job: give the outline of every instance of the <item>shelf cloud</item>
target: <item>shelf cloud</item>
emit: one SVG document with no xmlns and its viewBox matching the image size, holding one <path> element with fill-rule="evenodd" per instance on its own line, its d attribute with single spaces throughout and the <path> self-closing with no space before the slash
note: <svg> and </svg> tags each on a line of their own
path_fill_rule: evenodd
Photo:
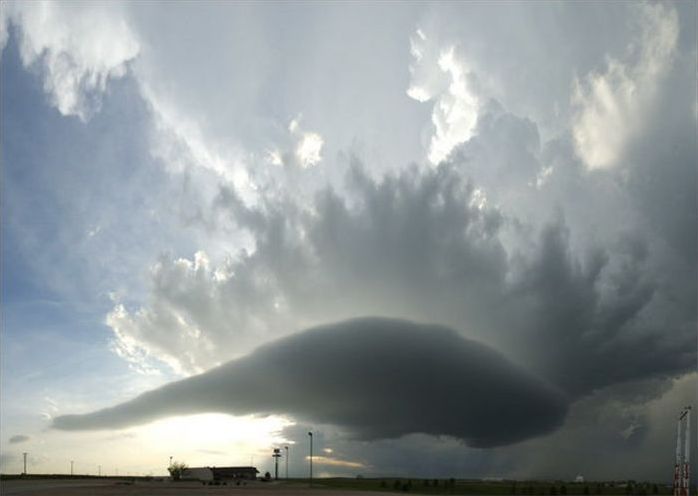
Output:
<svg viewBox="0 0 698 496">
<path fill-rule="evenodd" d="M 53 424 L 56 429 L 73 430 L 113 429 L 149 422 L 166 416 L 213 412 L 223 412 L 237 415 L 256 414 L 281 414 L 312 422 L 337 425 L 354 437 L 367 440 L 393 438 L 413 433 L 454 436 L 475 447 L 506 445 L 550 432 L 560 426 L 568 409 L 565 396 L 488 346 L 464 338 L 449 328 L 390 319 L 362 318 L 319 327 L 265 345 L 248 355 L 196 376 L 169 384 L 121 404 L 83 415 L 57 416 Z"/>
</svg>

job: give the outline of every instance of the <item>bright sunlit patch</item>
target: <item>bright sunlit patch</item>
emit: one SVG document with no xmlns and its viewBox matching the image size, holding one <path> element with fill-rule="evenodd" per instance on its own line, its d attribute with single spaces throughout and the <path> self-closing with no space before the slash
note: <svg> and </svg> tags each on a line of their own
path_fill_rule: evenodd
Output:
<svg viewBox="0 0 698 496">
<path fill-rule="evenodd" d="M 438 61 L 439 68 L 449 75 L 451 79 L 448 91 L 441 96 L 434 108 L 432 119 L 435 129 L 435 133 L 432 139 L 429 152 L 429 159 L 434 165 L 445 159 L 455 146 L 470 139 L 473 133 L 477 121 L 479 101 L 467 84 L 467 69 L 462 62 L 456 60 L 453 46 L 450 49 L 442 53 Z"/>
<path fill-rule="evenodd" d="M 428 153 L 428 160 L 435 165 L 444 160 L 457 145 L 470 139 L 474 132 L 478 116 L 480 102 L 470 83 L 471 69 L 461 58 L 456 56 L 456 50 L 454 46 L 443 49 L 433 42 L 429 41 L 421 30 L 417 30 L 416 35 L 410 38 L 410 52 L 414 61 L 410 65 L 411 81 L 406 93 L 409 97 L 421 103 L 433 101 L 432 122 L 434 131 L 430 141 Z"/>
<path fill-rule="evenodd" d="M 589 169 L 606 169 L 617 165 L 628 143 L 642 131 L 644 125 L 652 120 L 650 113 L 661 80 L 669 69 L 675 54 L 679 32 L 678 19 L 675 11 L 666 8 L 661 4 L 638 6 L 642 31 L 634 50 L 630 50 L 624 61 L 608 58 L 606 70 L 602 72 L 590 72 L 584 80 L 575 79 L 571 101 L 575 110 L 572 122 L 572 131 L 576 151 Z"/>
<path fill-rule="evenodd" d="M 422 87 L 416 86 L 411 86 L 407 91 L 407 95 L 411 98 L 421 103 L 428 101 L 431 97 L 430 93 Z"/>
<path fill-rule="evenodd" d="M 477 188 L 473 191 L 470 202 L 470 206 L 478 209 L 479 210 L 486 208 L 487 204 L 487 197 L 485 192 L 481 188 Z"/>
<path fill-rule="evenodd" d="M 266 158 L 268 162 L 274 165 L 279 166 L 283 165 L 283 160 L 281 154 L 278 150 L 268 150 L 267 153 Z"/>
<path fill-rule="evenodd" d="M 321 456 L 313 456 L 313 463 L 318 465 L 331 466 L 353 468 L 364 468 L 365 466 L 363 463 L 345 460 L 342 460 L 329 457 Z M 310 459 L 307 455 L 305 459 Z"/>
<path fill-rule="evenodd" d="M 304 133 L 304 134 L 296 149 L 296 154 L 301 165 L 303 168 L 312 167 L 321 161 L 321 153 L 324 141 L 320 135 L 312 132 Z"/>
<path fill-rule="evenodd" d="M 232 464 L 248 465 L 253 457 L 266 452 L 269 447 L 283 443 L 285 439 L 280 435 L 283 428 L 294 424 L 288 419 L 277 416 L 258 418 L 250 416 L 235 417 L 224 414 L 203 414 L 199 415 L 176 417 L 161 420 L 134 430 L 146 445 L 155 446 L 191 466 L 200 465 L 215 465 L 216 461 Z"/>
</svg>

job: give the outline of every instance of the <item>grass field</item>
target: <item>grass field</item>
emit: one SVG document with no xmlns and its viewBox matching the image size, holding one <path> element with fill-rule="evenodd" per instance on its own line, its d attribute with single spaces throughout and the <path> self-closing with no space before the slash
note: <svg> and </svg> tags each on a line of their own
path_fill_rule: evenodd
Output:
<svg viewBox="0 0 698 496">
<path fill-rule="evenodd" d="M 250 491 L 258 495 L 275 493 L 280 496 L 289 496 L 311 493 L 323 496 L 328 494 L 349 495 L 365 492 L 406 493 L 426 495 L 448 495 L 452 494 L 488 496 L 510 495 L 529 496 L 561 496 L 570 495 L 597 496 L 635 496 L 668 495 L 672 490 L 663 485 L 649 482 L 599 482 L 575 483 L 560 481 L 492 481 L 455 479 L 361 478 L 327 478 L 315 479 L 311 488 L 306 480 L 299 480 L 264 482 L 256 481 L 244 486 L 236 486 L 232 482 L 222 486 L 210 486 L 195 482 L 171 482 L 166 478 L 138 477 L 96 477 L 41 475 L 18 476 L 2 475 L 1 492 L 9 494 L 23 493 L 34 495 L 62 496 L 67 495 L 131 495 L 136 496 L 147 495 L 194 494 L 205 496 L 212 494 L 222 495 Z"/>
<path fill-rule="evenodd" d="M 387 492 L 410 492 L 422 494 L 508 495 L 533 496 L 595 495 L 614 496 L 650 496 L 654 494 L 665 495 L 672 493 L 671 489 L 659 484 L 648 482 L 634 482 L 630 484 L 626 482 L 599 482 L 577 483 L 558 481 L 489 481 L 476 480 L 384 478 L 380 479 L 368 478 L 329 478 L 317 480 L 313 485 L 324 488 Z"/>
</svg>

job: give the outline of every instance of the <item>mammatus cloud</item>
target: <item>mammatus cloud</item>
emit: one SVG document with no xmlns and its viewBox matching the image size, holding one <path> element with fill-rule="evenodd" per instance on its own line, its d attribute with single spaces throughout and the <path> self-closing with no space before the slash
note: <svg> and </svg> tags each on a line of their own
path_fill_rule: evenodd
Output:
<svg viewBox="0 0 698 496">
<path fill-rule="evenodd" d="M 44 1 L 36 3 L 14 2 L 2 5 L 10 22 L 21 27 L 21 57 L 24 65 L 38 70 L 42 73 L 44 90 L 50 97 L 53 105 L 64 115 L 74 115 L 85 121 L 98 109 L 109 79 L 121 77 L 125 74 L 127 63 L 139 54 L 139 43 L 116 4 L 109 7 L 60 4 L 53 2 Z M 75 15 L 79 8 L 79 15 Z"/>
<path fill-rule="evenodd" d="M 29 441 L 30 437 L 26 435 L 20 434 L 16 435 L 14 435 L 10 437 L 9 442 L 11 444 L 17 444 Z"/>
<path fill-rule="evenodd" d="M 577 110 L 572 123 L 575 145 L 578 153 L 590 169 L 607 168 L 613 166 L 621 156 L 629 140 L 637 135 L 647 123 L 648 113 L 652 111 L 660 82 L 665 77 L 674 57 L 679 33 L 677 12 L 668 5 L 643 3 L 636 6 L 639 31 L 625 62 L 608 57 L 606 71 L 602 73 L 592 73 L 582 82 L 575 80 L 573 102 Z"/>
<path fill-rule="evenodd" d="M 316 328 L 263 346 L 250 355 L 204 373 L 144 394 L 128 402 L 89 414 L 56 417 L 53 426 L 60 429 L 95 429 L 116 428 L 151 421 L 164 416 L 209 412 L 225 412 L 238 415 L 272 413 L 292 416 L 308 421 L 339 426 L 358 438 L 367 440 L 398 437 L 417 432 L 458 437 L 471 446 L 486 447 L 508 444 L 552 431 L 562 423 L 567 408 L 564 396 L 487 346 L 462 338 L 454 330 L 397 320 L 366 318 Z"/>
</svg>

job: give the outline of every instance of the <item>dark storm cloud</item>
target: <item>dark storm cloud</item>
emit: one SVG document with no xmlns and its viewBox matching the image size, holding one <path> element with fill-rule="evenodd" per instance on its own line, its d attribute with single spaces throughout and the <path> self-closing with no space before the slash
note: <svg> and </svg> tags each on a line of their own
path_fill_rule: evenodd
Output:
<svg viewBox="0 0 698 496">
<path fill-rule="evenodd" d="M 360 439 L 394 438 L 413 433 L 455 436 L 472 446 L 487 447 L 509 444 L 552 431 L 562 423 L 567 407 L 565 398 L 554 389 L 483 344 L 462 338 L 454 331 L 444 327 L 422 325 L 400 320 L 366 318 L 320 327 L 265 345 L 250 355 L 199 375 L 144 394 L 129 402 L 89 414 L 56 417 L 54 427 L 67 430 L 116 428 L 151 421 L 164 416 L 205 412 L 225 412 L 235 414 L 289 414 L 307 421 L 336 425 Z"/>
<path fill-rule="evenodd" d="M 587 228 L 572 229 L 563 211 L 539 227 L 499 208 L 477 206 L 477 190 L 465 173 L 478 173 L 477 149 L 487 148 L 475 138 L 464 149 L 464 154 L 432 170 L 410 170 L 373 180 L 356 163 L 349 173 L 350 192 L 342 196 L 329 187 L 317 194 L 311 213 L 286 200 L 271 197 L 262 208 L 246 208 L 231 191 L 224 191 L 218 202 L 227 206 L 238 223 L 255 234 L 256 251 L 234 268 L 238 277 L 227 282 L 229 294 L 260 296 L 259 288 L 251 281 L 272 280 L 295 313 L 323 320 L 353 312 L 394 316 L 438 322 L 456 328 L 466 327 L 470 333 L 504 351 L 576 398 L 615 383 L 683 373 L 695 365 L 695 305 L 684 294 L 694 294 L 694 285 L 683 278 L 661 282 L 668 261 L 659 259 L 645 233 L 616 207 L 614 214 L 625 220 L 622 227 L 599 227 L 615 231 L 605 243 L 596 242 Z M 615 207 L 616 198 L 607 198 L 619 185 L 613 175 L 597 178 L 598 187 L 593 194 L 580 189 L 582 170 L 560 171 L 570 177 L 550 185 L 578 198 L 570 214 L 574 220 L 584 216 L 584 210 L 598 209 L 600 218 Z M 504 119 L 514 137 L 523 133 L 527 138 L 509 140 L 525 149 L 535 145 L 535 135 L 525 122 L 513 126 L 514 116 Z M 515 151 L 501 159 L 511 163 Z"/>
<path fill-rule="evenodd" d="M 30 437 L 26 435 L 20 434 L 16 435 L 14 435 L 9 439 L 9 443 L 12 444 L 17 444 L 29 441 Z"/>
</svg>

